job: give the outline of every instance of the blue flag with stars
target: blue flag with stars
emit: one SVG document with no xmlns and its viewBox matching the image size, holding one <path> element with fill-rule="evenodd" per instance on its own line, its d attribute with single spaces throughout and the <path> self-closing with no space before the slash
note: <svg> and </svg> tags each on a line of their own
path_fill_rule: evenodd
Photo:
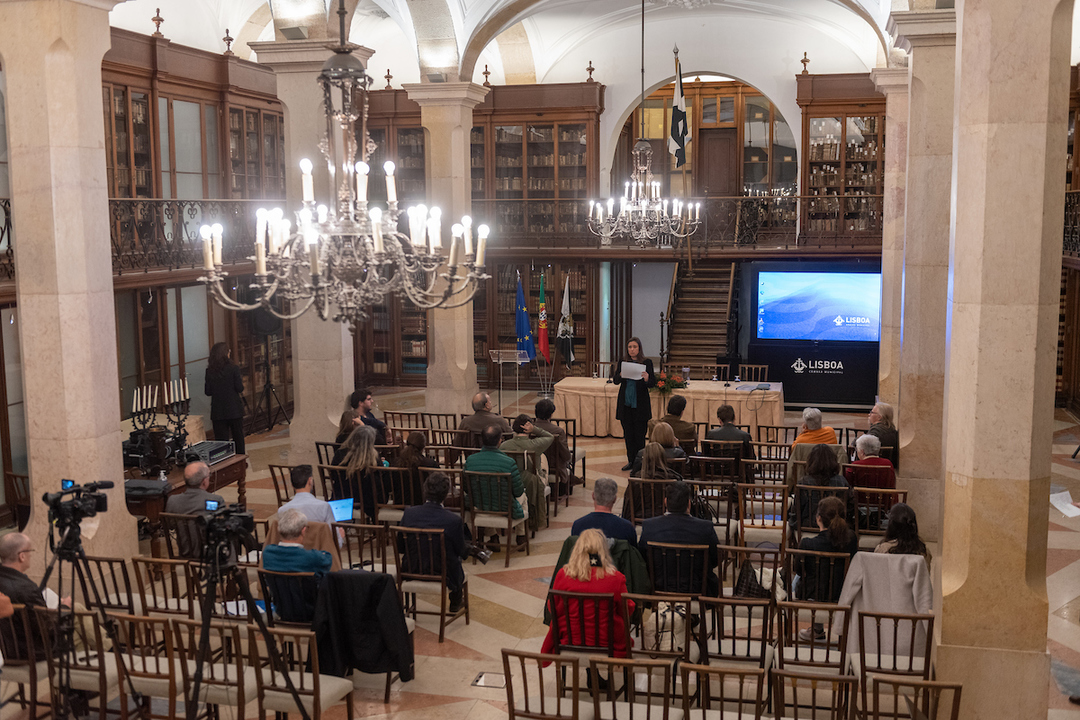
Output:
<svg viewBox="0 0 1080 720">
<path fill-rule="evenodd" d="M 521 279 L 519 275 L 517 285 L 516 308 L 516 324 L 517 350 L 526 352 L 530 361 L 535 359 L 536 354 L 534 336 L 531 329 L 531 325 L 525 301 Z"/>
</svg>

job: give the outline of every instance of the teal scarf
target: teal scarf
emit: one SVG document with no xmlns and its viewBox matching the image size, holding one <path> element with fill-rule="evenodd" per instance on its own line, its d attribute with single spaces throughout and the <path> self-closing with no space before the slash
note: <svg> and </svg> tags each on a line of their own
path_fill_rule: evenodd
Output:
<svg viewBox="0 0 1080 720">
<path fill-rule="evenodd" d="M 626 385 L 626 391 L 624 397 L 624 405 L 631 408 L 637 408 L 637 382 L 634 380 L 627 380 Z"/>
</svg>

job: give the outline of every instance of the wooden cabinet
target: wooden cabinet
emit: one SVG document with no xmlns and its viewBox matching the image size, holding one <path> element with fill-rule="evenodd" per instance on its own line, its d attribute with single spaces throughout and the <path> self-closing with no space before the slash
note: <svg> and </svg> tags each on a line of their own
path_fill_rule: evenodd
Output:
<svg viewBox="0 0 1080 720">
<path fill-rule="evenodd" d="M 284 127 L 283 118 L 280 113 L 240 107 L 228 107 L 228 185 L 231 198 L 238 199 L 285 198 Z"/>
<path fill-rule="evenodd" d="M 354 338 L 354 360 L 356 377 L 370 383 L 389 385 L 425 385 L 429 360 L 429 311 L 417 309 L 405 296 L 389 296 L 386 303 L 372 306 L 369 311 L 369 318 L 358 326 Z"/>
<path fill-rule="evenodd" d="M 156 196 L 151 109 L 149 92 L 127 86 L 107 83 L 103 85 L 103 101 L 105 128 L 108 189 L 110 197 L 125 198 L 151 198 Z"/>
</svg>

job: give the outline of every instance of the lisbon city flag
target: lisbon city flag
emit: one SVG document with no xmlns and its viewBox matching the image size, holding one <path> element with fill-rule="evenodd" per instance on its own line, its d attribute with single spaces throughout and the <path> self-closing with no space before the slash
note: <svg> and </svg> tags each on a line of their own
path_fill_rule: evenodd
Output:
<svg viewBox="0 0 1080 720">
<path fill-rule="evenodd" d="M 546 360 L 550 365 L 550 355 L 547 316 L 545 297 L 545 276 L 542 272 L 540 281 L 538 319 L 538 340 L 539 350 Z"/>
<path fill-rule="evenodd" d="M 676 87 L 672 104 L 672 112 L 670 126 L 670 136 L 668 140 L 669 152 L 676 157 L 676 167 L 680 167 L 686 163 L 686 145 L 691 141 L 691 131 L 689 119 L 687 115 L 681 75 L 681 67 L 678 57 L 678 50 L 677 45 L 674 49 L 675 57 L 675 63 Z"/>
</svg>

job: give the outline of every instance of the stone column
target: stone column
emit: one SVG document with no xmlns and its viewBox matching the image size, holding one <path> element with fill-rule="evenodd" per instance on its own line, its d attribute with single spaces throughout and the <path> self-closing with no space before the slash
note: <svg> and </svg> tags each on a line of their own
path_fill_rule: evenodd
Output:
<svg viewBox="0 0 1080 720">
<path fill-rule="evenodd" d="M 86 539 L 85 550 L 115 556 L 134 555 L 138 550 L 136 526 L 124 503 L 115 317 L 101 91 L 101 63 L 110 43 L 108 13 L 116 3 L 110 0 L 3 0 L 0 4 L 0 57 L 5 73 L 13 223 L 19 234 L 14 248 L 32 505 L 27 531 L 37 546 L 31 575 L 39 576 L 46 559 L 47 512 L 39 499 L 44 491 L 59 491 L 61 477 L 83 483 L 109 479 L 117 484 L 109 494 L 109 512 L 100 515 L 100 526 L 92 540 Z M 92 523 L 84 520 L 84 540 Z"/>
<path fill-rule="evenodd" d="M 896 406 L 899 402 L 900 384 L 900 360 L 904 249 L 904 227 L 909 108 L 908 86 L 909 72 L 907 67 L 871 69 L 871 77 L 877 89 L 886 95 L 882 260 L 881 334 L 879 346 L 879 375 L 878 396 L 880 400 Z"/>
<path fill-rule="evenodd" d="M 958 1 L 957 93 L 951 245 L 946 418 L 946 450 L 941 627 L 937 666 L 940 679 L 964 683 L 962 717 L 983 720 L 1047 717 L 1049 660 L 1046 650 L 1047 615 L 1046 562 L 1056 346 L 1064 198 L 1061 168 L 1065 159 L 1072 1 L 1045 0 L 1017 4 L 1009 0 Z"/>
<path fill-rule="evenodd" d="M 430 84 L 408 84 L 403 86 L 409 97 L 421 106 L 421 121 L 425 131 L 426 178 L 429 202 L 443 209 L 444 226 L 457 221 L 462 215 L 471 214 L 470 134 L 473 124 L 472 109 L 483 100 L 489 90 L 485 86 L 467 82 Z M 427 377 L 426 405 L 429 410 L 437 409 L 442 412 L 467 412 L 469 400 L 478 390 L 473 341 L 473 306 L 471 302 L 457 308 L 436 310 L 431 312 L 431 344 Z M 476 218 L 475 226 L 485 221 L 492 226 L 494 218 Z"/>
<path fill-rule="evenodd" d="M 910 96 L 905 201 L 905 237 L 903 249 L 903 299 L 900 359 L 900 390 L 898 416 L 900 435 L 900 475 L 898 487 L 909 491 L 909 502 L 917 513 L 923 538 L 940 539 L 941 483 L 943 472 L 943 411 L 949 223 L 952 162 L 952 122 L 955 46 L 955 13 L 952 9 L 892 13 L 888 30 L 897 38 L 897 45 L 908 51 Z"/>
<path fill-rule="evenodd" d="M 295 410 L 290 429 L 290 464 L 317 463 L 315 442 L 333 440 L 346 397 L 354 388 L 353 338 L 348 325 L 320 320 L 314 310 L 293 321 L 292 332 L 295 389 Z M 287 216 L 301 205 L 302 194 L 299 161 L 308 157 L 315 165 L 314 181 L 316 198 L 331 197 L 330 181 L 319 148 L 319 141 L 325 131 L 321 89 L 316 80 L 325 60 L 333 54 L 324 41 L 303 40 L 251 43 L 250 47 L 257 53 L 259 63 L 273 68 L 277 78 L 277 94 L 284 107 L 287 162 L 286 178 Z M 365 64 L 374 51 L 362 47 L 353 51 Z"/>
</svg>

